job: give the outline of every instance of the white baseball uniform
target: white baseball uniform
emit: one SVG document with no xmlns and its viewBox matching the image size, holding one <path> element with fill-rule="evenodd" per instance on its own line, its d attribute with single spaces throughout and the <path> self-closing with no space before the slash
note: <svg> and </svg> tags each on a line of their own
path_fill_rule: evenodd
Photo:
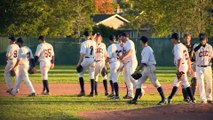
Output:
<svg viewBox="0 0 213 120">
<path fill-rule="evenodd" d="M 18 45 L 14 43 L 14 44 L 9 45 L 7 49 L 6 57 L 8 58 L 6 67 L 5 68 L 4 74 L 6 81 L 6 82 L 8 89 L 11 89 L 12 87 L 10 76 L 10 70 L 13 68 L 17 61 L 17 59 L 19 47 Z M 16 75 L 15 80 L 18 79 L 16 78 L 18 73 L 18 69 L 13 70 L 15 71 Z"/>
<path fill-rule="evenodd" d="M 187 64 L 188 59 L 190 59 L 189 57 L 188 50 L 185 45 L 181 44 L 183 43 L 179 43 L 175 45 L 174 45 L 173 49 L 174 59 L 174 65 L 175 63 L 176 67 L 178 67 L 177 64 L 179 59 L 181 59 L 180 67 L 176 69 L 180 69 L 178 70 L 181 71 L 185 73 L 184 76 L 184 80 L 182 82 L 183 87 L 186 88 L 190 86 L 190 85 L 188 81 L 187 75 L 188 67 L 188 62 Z M 179 81 L 177 77 L 176 77 L 174 81 L 174 86 L 178 87 L 181 81 Z"/>
<path fill-rule="evenodd" d="M 40 65 L 40 69 L 42 77 L 42 80 L 48 80 L 48 72 L 50 68 L 51 64 L 52 57 L 54 56 L 54 52 L 53 47 L 52 45 L 46 42 L 42 43 L 40 43 L 37 47 L 36 51 L 35 56 L 38 56 L 39 58 Z"/>
<path fill-rule="evenodd" d="M 94 59 L 96 50 L 95 47 L 96 49 L 96 42 L 92 40 L 87 40 L 82 43 L 81 44 L 81 48 L 80 52 L 81 54 L 85 54 L 85 58 L 84 56 L 82 63 L 81 64 L 82 68 L 83 66 L 83 70 L 80 74 L 79 72 L 78 75 L 79 77 L 83 77 L 85 72 L 87 69 L 88 67 L 89 69 L 89 75 L 90 79 L 94 79 L 95 69 L 95 63 Z"/>
<path fill-rule="evenodd" d="M 101 72 L 105 66 L 105 59 L 107 55 L 106 45 L 103 43 L 99 43 L 96 47 L 95 60 L 96 64 L 95 62 L 95 81 L 98 81 L 98 75 L 102 73 Z M 107 79 L 107 75 L 103 76 L 102 75 L 102 80 L 106 80 Z"/>
<path fill-rule="evenodd" d="M 212 57 L 213 59 L 213 55 L 212 46 L 209 44 L 204 45 L 206 46 L 202 46 L 196 51 L 195 52 L 195 57 L 196 68 L 197 78 L 199 83 L 199 87 L 200 99 L 201 101 L 206 102 L 208 100 L 212 101 L 212 76 L 211 61 Z M 206 90 L 205 92 L 204 79 L 206 80 Z M 198 45 L 198 44 L 194 46 L 195 49 Z"/>
<path fill-rule="evenodd" d="M 18 52 L 18 60 L 20 60 L 19 65 L 17 66 L 19 70 L 18 72 L 18 76 L 16 81 L 15 84 L 13 91 L 12 89 L 12 94 L 15 95 L 17 90 L 17 88 L 18 90 L 22 80 L 24 80 L 24 82 L 25 82 L 27 86 L 30 91 L 30 93 L 35 93 L 35 91 L 29 78 L 28 72 L 29 68 L 29 64 L 30 66 L 29 62 L 31 58 L 32 59 L 34 58 L 32 53 L 31 49 L 26 46 L 24 46 L 20 48 Z"/>
<path fill-rule="evenodd" d="M 145 46 L 147 47 L 144 47 L 141 53 L 141 59 L 142 57 L 141 62 L 142 64 L 146 64 L 143 69 L 141 75 L 142 73 L 142 77 L 138 80 L 136 87 L 137 88 L 141 88 L 141 86 L 147 79 L 148 78 L 150 79 L 152 84 L 153 84 L 153 86 L 157 88 L 161 86 L 157 78 L 155 73 L 156 69 L 155 64 L 156 66 L 156 61 L 154 56 L 153 49 L 149 46 Z"/>
<path fill-rule="evenodd" d="M 122 68 L 123 64 L 119 61 L 121 60 L 118 60 L 118 54 L 121 54 L 122 52 L 122 47 L 118 44 L 114 43 L 109 46 L 107 51 L 110 65 L 110 72 L 109 79 L 113 81 L 113 83 L 119 82 L 118 81 L 118 77 L 120 72 L 119 69 Z"/>
<path fill-rule="evenodd" d="M 123 62 L 124 66 L 123 73 L 123 78 L 127 86 L 128 92 L 128 96 L 131 97 L 133 96 L 133 84 L 135 84 L 135 80 L 131 77 L 131 73 L 132 75 L 135 71 L 138 64 L 138 62 L 136 56 L 135 46 L 133 41 L 131 40 L 127 40 L 124 45 L 123 48 L 123 55 L 124 55 L 130 50 L 132 50 L 133 51 L 131 55 Z"/>
</svg>

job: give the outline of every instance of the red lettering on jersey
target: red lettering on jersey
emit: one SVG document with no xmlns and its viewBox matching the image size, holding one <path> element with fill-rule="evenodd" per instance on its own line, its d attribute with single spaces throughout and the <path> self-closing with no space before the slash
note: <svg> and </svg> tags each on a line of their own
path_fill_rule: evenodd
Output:
<svg viewBox="0 0 213 120">
<path fill-rule="evenodd" d="M 103 49 L 101 48 L 97 48 L 96 51 L 96 53 L 103 53 Z"/>
<path fill-rule="evenodd" d="M 16 58 L 17 58 L 17 50 L 15 50 L 13 54 L 13 57 Z"/>
<path fill-rule="evenodd" d="M 202 51 L 199 53 L 199 57 L 209 56 L 208 53 L 208 51 Z"/>
</svg>

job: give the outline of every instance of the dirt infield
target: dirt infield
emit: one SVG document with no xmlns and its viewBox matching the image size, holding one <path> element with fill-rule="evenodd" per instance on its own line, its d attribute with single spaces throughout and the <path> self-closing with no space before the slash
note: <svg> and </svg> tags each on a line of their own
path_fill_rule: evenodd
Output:
<svg viewBox="0 0 213 120">
<path fill-rule="evenodd" d="M 130 110 L 116 111 L 93 111 L 83 112 L 79 113 L 79 115 L 88 120 L 120 120 L 118 119 L 126 120 L 130 120 L 128 119 L 135 120 L 139 119 L 148 120 L 213 120 L 213 104 L 180 104 L 178 105 L 169 105 L 156 107 L 141 109 Z"/>
<path fill-rule="evenodd" d="M 75 83 L 77 84 L 69 83 L 71 84 L 65 83 L 55 83 L 53 84 L 49 84 L 50 91 L 52 96 L 59 95 L 74 95 L 79 93 L 80 89 L 80 88 L 79 84 Z M 153 86 L 152 84 L 144 84 L 143 89 L 144 87 L 145 93 L 146 94 L 156 94 L 157 92 L 157 91 Z M 21 84 L 20 92 L 16 95 L 19 96 L 27 96 L 29 93 L 29 91 L 24 83 Z M 9 96 L 8 92 L 7 94 L 6 91 L 7 89 L 6 84 L 0 84 L 0 96 Z M 41 95 L 42 88 L 42 84 L 33 84 L 33 85 L 38 96 Z M 165 93 L 170 93 L 172 88 L 172 84 L 168 84 L 168 83 L 166 84 L 162 84 L 163 90 L 164 88 Z M 125 85 L 123 84 L 119 84 L 119 90 L 121 93 L 125 93 L 126 91 Z M 98 85 L 98 89 L 99 93 L 104 93 L 104 88 L 102 83 L 99 83 Z M 90 84 L 88 83 L 86 84 L 85 85 L 85 89 L 87 94 L 89 94 L 90 90 Z M 108 88 L 110 92 L 110 87 L 108 83 Z M 179 94 L 181 91 L 181 89 L 179 89 Z"/>
</svg>

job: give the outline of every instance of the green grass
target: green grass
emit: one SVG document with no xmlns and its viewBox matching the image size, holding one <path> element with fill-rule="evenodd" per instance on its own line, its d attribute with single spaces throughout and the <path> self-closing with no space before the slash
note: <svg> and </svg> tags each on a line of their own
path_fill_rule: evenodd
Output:
<svg viewBox="0 0 213 120">
<path fill-rule="evenodd" d="M 0 119 L 15 120 L 35 119 L 35 120 L 39 119 L 40 120 L 55 120 L 62 119 L 60 120 L 78 119 L 82 119 L 82 118 L 78 116 L 78 112 L 91 110 L 89 111 L 98 110 L 121 110 L 134 109 L 151 107 L 156 106 L 160 99 L 160 95 L 148 95 L 146 94 L 140 101 L 139 99 L 138 105 L 128 105 L 125 100 L 122 99 L 118 101 L 113 101 L 106 97 L 102 95 L 93 98 L 87 97 L 82 97 L 80 98 L 73 95 L 69 96 L 58 96 L 36 97 L 32 98 L 26 97 L 0 97 L 0 107 L 1 105 L 0 114 Z M 182 103 L 182 96 L 178 95 L 176 95 L 173 100 L 173 104 L 177 104 Z"/>
<path fill-rule="evenodd" d="M 50 83 L 78 83 L 78 76 L 75 69 L 75 66 L 58 66 L 56 65 L 54 69 L 49 71 L 49 75 L 48 78 Z M 172 82 L 174 80 L 175 74 L 175 67 L 157 67 L 157 76 L 159 81 L 162 82 Z M 33 75 L 30 75 L 30 80 L 34 83 L 41 83 L 41 76 L 38 65 L 37 68 L 38 73 Z M 5 83 L 4 74 L 3 76 L 4 70 L 4 66 L 0 66 L 0 83 Z M 85 77 L 85 82 L 89 82 L 89 77 L 88 73 L 86 73 L 84 79 Z M 122 76 L 123 75 L 120 75 L 119 80 L 120 83 L 123 83 Z M 100 79 L 101 79 L 100 75 L 99 78 Z M 101 80 L 98 81 L 101 82 Z"/>
</svg>

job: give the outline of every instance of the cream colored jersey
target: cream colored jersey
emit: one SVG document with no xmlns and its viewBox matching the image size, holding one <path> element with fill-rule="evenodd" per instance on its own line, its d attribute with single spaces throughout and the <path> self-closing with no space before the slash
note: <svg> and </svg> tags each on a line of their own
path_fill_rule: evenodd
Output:
<svg viewBox="0 0 213 120">
<path fill-rule="evenodd" d="M 101 61 L 105 60 L 106 55 L 107 57 L 106 45 L 103 43 L 101 43 L 96 46 L 95 60 L 97 61 L 101 60 Z"/>
<path fill-rule="evenodd" d="M 40 43 L 37 47 L 35 55 L 36 56 L 40 57 L 39 58 L 40 63 L 42 61 L 43 62 L 47 62 L 51 61 L 53 56 L 54 56 L 54 52 L 53 47 L 52 45 L 46 42 L 42 43 Z"/>
<path fill-rule="evenodd" d="M 110 63 L 118 61 L 117 60 L 117 48 L 116 44 L 111 44 L 108 48 L 107 53 L 109 54 L 107 54 L 109 59 L 111 59 L 109 61 Z"/>
<path fill-rule="evenodd" d="M 179 64 L 183 64 L 187 65 L 187 62 L 189 58 L 188 50 L 185 45 L 181 44 L 183 43 L 179 43 L 177 44 L 173 47 L 174 61 L 174 63 L 177 67 L 178 60 L 181 59 L 182 61 L 183 62 Z"/>
<path fill-rule="evenodd" d="M 201 46 L 195 53 L 195 57 L 196 57 L 195 59 L 197 67 L 198 66 L 210 66 L 211 60 L 213 58 L 213 54 L 212 47 L 210 44 L 206 44 L 205 46 Z M 197 43 L 195 46 L 194 44 L 194 48 L 195 48 L 199 45 Z"/>
<path fill-rule="evenodd" d="M 19 47 L 17 44 L 12 44 L 8 46 L 6 56 L 9 60 L 16 59 L 17 59 L 17 58 Z"/>
<path fill-rule="evenodd" d="M 124 55 L 128 53 L 127 52 L 130 50 L 133 50 L 132 54 L 123 62 L 133 61 L 137 59 L 136 56 L 135 44 L 134 43 L 132 40 L 128 40 L 124 43 L 126 44 L 123 46 L 123 53 Z"/>
<path fill-rule="evenodd" d="M 32 52 L 30 48 L 26 46 L 24 46 L 20 48 L 18 52 L 18 60 L 20 60 L 20 64 L 24 64 L 29 65 L 30 58 L 31 59 L 33 59 L 34 58 Z"/>
<path fill-rule="evenodd" d="M 145 63 L 147 65 L 155 65 L 156 63 L 156 61 L 154 55 L 153 50 L 150 46 L 146 46 L 145 49 L 144 47 L 141 53 L 141 57 L 142 57 L 141 63 Z"/>
<path fill-rule="evenodd" d="M 96 46 L 96 42 L 92 40 L 87 40 L 82 43 L 81 44 L 81 48 L 80 52 L 81 54 L 85 54 L 85 57 L 90 57 L 88 58 L 95 57 L 95 54 L 96 50 L 95 52 L 96 48 L 95 50 Z"/>
</svg>

